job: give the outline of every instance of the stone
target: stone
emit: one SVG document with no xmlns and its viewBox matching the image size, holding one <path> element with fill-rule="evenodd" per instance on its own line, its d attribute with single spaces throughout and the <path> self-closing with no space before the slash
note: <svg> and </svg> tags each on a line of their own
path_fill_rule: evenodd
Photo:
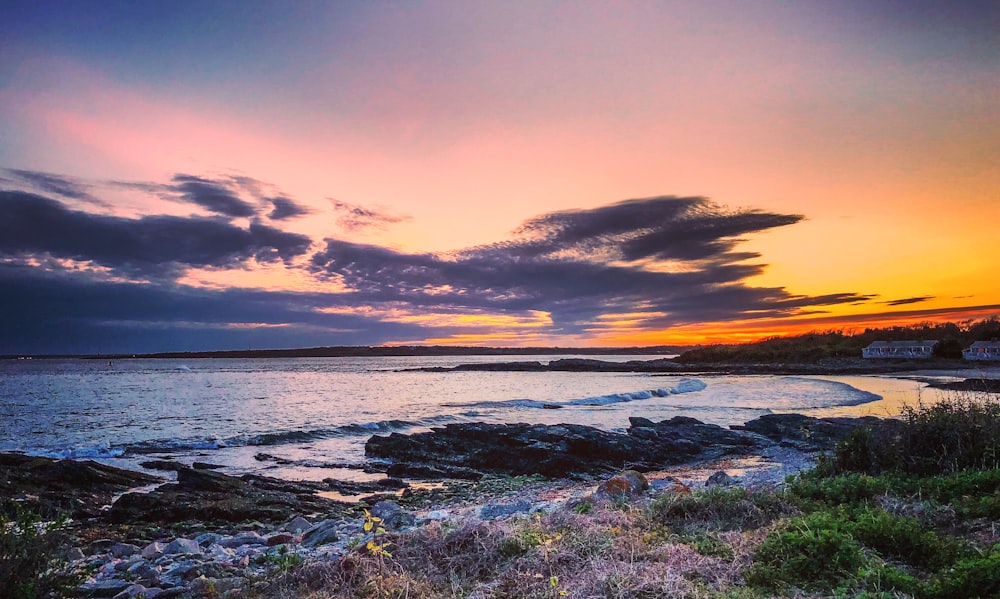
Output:
<svg viewBox="0 0 1000 599">
<path fill-rule="evenodd" d="M 127 569 L 127 573 L 135 580 L 152 583 L 154 586 L 159 583 L 159 571 L 151 566 L 146 562 L 138 562 L 133 564 Z"/>
<path fill-rule="evenodd" d="M 222 537 L 217 540 L 217 544 L 224 547 L 233 548 L 250 545 L 266 545 L 267 538 L 254 531 L 248 532 L 242 532 L 232 537 Z"/>
<path fill-rule="evenodd" d="M 305 547 L 315 547 L 335 542 L 339 539 L 338 532 L 340 524 L 337 520 L 328 519 L 316 524 L 302 534 L 301 544 Z"/>
<path fill-rule="evenodd" d="M 119 559 L 128 557 L 140 553 L 141 549 L 136 545 L 125 543 L 117 543 L 109 548 L 111 555 Z"/>
<path fill-rule="evenodd" d="M 639 496 L 647 491 L 650 487 L 646 478 L 640 473 L 633 470 L 627 470 L 602 482 L 597 489 L 596 496 L 600 498 L 614 499 L 615 500 Z"/>
<path fill-rule="evenodd" d="M 223 535 L 211 532 L 207 532 L 196 536 L 194 540 L 202 547 L 206 547 L 211 545 L 217 542 Z"/>
<path fill-rule="evenodd" d="M 72 547 L 66 551 L 66 559 L 71 562 L 75 561 L 84 560 L 85 556 L 82 550 L 76 547 Z"/>
<path fill-rule="evenodd" d="M 127 588 L 116 595 L 115 595 L 113 599 L 133 599 L 138 596 L 142 596 L 146 589 L 143 585 L 137 584 L 132 584 Z"/>
<path fill-rule="evenodd" d="M 447 520 L 450 516 L 449 511 L 442 509 L 430 511 L 426 514 L 423 519 L 427 521 L 440 521 Z"/>
<path fill-rule="evenodd" d="M 165 545 L 155 541 L 148 544 L 141 552 L 141 557 L 145 559 L 150 560 L 160 557 L 164 553 Z"/>
<path fill-rule="evenodd" d="M 532 505 L 527 499 L 509 503 L 491 503 L 482 506 L 479 511 L 481 520 L 490 520 L 509 516 L 518 513 L 524 513 L 529 511 Z"/>
<path fill-rule="evenodd" d="M 720 470 L 709 476 L 705 483 L 706 487 L 728 487 L 738 484 L 738 480 L 729 475 L 725 472 Z"/>
<path fill-rule="evenodd" d="M 285 530 L 294 534 L 298 534 L 306 530 L 312 526 L 312 523 L 308 520 L 300 516 L 297 516 L 284 526 Z"/>
<path fill-rule="evenodd" d="M 192 468 L 196 470 L 214 470 L 224 468 L 223 465 L 209 463 L 197 461 L 192 463 Z"/>
<path fill-rule="evenodd" d="M 292 533 L 277 533 L 267 537 L 265 544 L 270 547 L 273 546 L 288 544 L 294 541 L 295 537 Z"/>
<path fill-rule="evenodd" d="M 79 593 L 82 597 L 93 598 L 110 598 L 114 597 L 134 584 L 129 581 L 110 579 L 87 583 L 80 585 L 79 589 Z"/>
<path fill-rule="evenodd" d="M 202 550 L 198 543 L 192 539 L 178 538 L 166 545 L 164 549 L 164 554 L 173 555 L 198 555 L 202 554 Z"/>
<path fill-rule="evenodd" d="M 382 519 L 382 523 L 385 528 L 395 530 L 407 526 L 412 526 L 415 521 L 415 517 L 411 514 L 404 512 L 397 502 L 389 500 L 382 500 L 373 505 L 370 511 L 372 515 Z"/>
</svg>

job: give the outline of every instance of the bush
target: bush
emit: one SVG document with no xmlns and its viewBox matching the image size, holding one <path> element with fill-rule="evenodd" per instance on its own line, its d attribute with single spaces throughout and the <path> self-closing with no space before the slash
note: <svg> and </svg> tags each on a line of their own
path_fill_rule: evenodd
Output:
<svg viewBox="0 0 1000 599">
<path fill-rule="evenodd" d="M 1000 545 L 996 545 L 990 553 L 984 556 L 969 557 L 958 561 L 951 567 L 943 571 L 933 580 L 928 589 L 927 596 L 942 599 L 948 599 L 982 597 L 997 597 L 1000 593 Z"/>
<path fill-rule="evenodd" d="M 788 527 L 767 537 L 754 553 L 754 562 L 746 576 L 747 582 L 755 586 L 778 589 L 789 586 L 814 591 L 820 591 L 834 589 L 846 580 L 853 578 L 866 561 L 860 546 L 851 536 L 836 529 L 827 528 L 807 518 L 798 518 L 789 523 Z"/>
<path fill-rule="evenodd" d="M 43 523 L 40 516 L 15 504 L 0 511 L 0 587 L 9 599 L 30 599 L 58 589 L 70 582 L 57 574 L 58 567 L 63 560 L 58 554 L 66 539 L 62 532 L 67 518 L 61 517 L 52 522 Z"/>
<path fill-rule="evenodd" d="M 1000 465 L 1000 400 L 986 393 L 961 393 L 955 392 L 936 405 L 905 406 L 898 421 L 887 421 L 874 429 L 857 429 L 838 445 L 829 467 L 835 472 L 865 472 L 873 474 L 888 471 L 898 471 L 921 475 L 949 474 L 968 469 L 997 469 Z"/>
<path fill-rule="evenodd" d="M 655 525 L 666 526 L 678 532 L 695 532 L 705 530 L 743 530 L 760 528 L 793 511 L 792 507 L 773 493 L 749 491 L 743 488 L 725 489 L 716 488 L 701 492 L 664 494 L 651 504 L 647 512 L 647 518 Z"/>
</svg>

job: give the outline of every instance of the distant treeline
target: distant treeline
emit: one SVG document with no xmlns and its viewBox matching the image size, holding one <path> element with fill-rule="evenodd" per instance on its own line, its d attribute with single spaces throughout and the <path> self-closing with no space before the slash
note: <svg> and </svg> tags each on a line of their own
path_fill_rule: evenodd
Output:
<svg viewBox="0 0 1000 599">
<path fill-rule="evenodd" d="M 338 346 L 292 349 L 233 350 L 194 352 L 170 352 L 147 354 L 124 354 L 92 356 L 80 356 L 89 358 L 110 359 L 143 358 L 240 358 L 244 359 L 259 358 L 357 357 L 417 356 L 528 355 L 676 355 L 689 348 L 681 346 L 667 346 L 615 348 L 541 347 L 522 347 L 518 348 L 459 346 L 437 346 Z"/>
<path fill-rule="evenodd" d="M 934 351 L 935 356 L 942 358 L 961 359 L 963 350 L 974 342 L 1000 339 L 1000 320 L 994 317 L 986 320 L 957 323 L 924 323 L 908 326 L 898 326 L 882 328 L 869 328 L 860 333 L 845 333 L 841 331 L 813 332 L 798 336 L 769 338 L 753 343 L 734 345 L 716 345 L 689 350 L 681 354 L 676 361 L 683 363 L 742 363 L 811 362 L 831 358 L 861 358 L 861 349 L 876 341 L 940 340 Z"/>
</svg>

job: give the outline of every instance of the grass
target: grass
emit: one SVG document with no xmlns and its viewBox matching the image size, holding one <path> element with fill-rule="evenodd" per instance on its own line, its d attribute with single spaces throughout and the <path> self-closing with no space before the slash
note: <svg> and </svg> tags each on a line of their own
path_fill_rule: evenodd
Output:
<svg viewBox="0 0 1000 599">
<path fill-rule="evenodd" d="M 76 581 L 74 577 L 64 573 L 64 559 L 59 555 L 65 543 L 63 531 L 66 523 L 66 517 L 57 517 L 51 521 L 43 521 L 40 515 L 10 501 L 0 509 L 0 587 L 3 597 L 11 599 L 31 599 L 61 592 Z"/>
<path fill-rule="evenodd" d="M 701 491 L 672 490 L 627 501 L 591 498 L 556 511 L 487 522 L 432 523 L 407 533 L 387 533 L 371 525 L 372 543 L 358 542 L 341 559 L 288 564 L 243 594 L 248 599 L 418 598 L 509 599 L 585 598 L 642 599 L 681 597 L 696 599 L 747 599 L 771 597 L 918 598 L 938 599 L 1000 597 L 1000 478 L 992 434 L 1000 429 L 1000 408 L 995 397 L 956 395 L 949 403 L 905 411 L 899 425 L 856 433 L 813 470 L 789 479 L 782 490 L 713 489 Z M 920 440 L 931 440 L 941 453 L 919 450 Z"/>
</svg>

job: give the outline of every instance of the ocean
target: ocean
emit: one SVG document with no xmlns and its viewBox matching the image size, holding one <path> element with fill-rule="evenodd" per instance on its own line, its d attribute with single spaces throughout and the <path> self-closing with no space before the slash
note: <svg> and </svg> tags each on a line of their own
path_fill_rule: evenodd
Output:
<svg viewBox="0 0 1000 599">
<path fill-rule="evenodd" d="M 531 423 L 576 423 L 613 431 L 625 431 L 630 415 L 659 420 L 681 415 L 720 425 L 740 424 L 771 412 L 795 412 L 818 416 L 895 415 L 903 404 L 929 400 L 935 392 L 916 380 L 878 376 L 736 376 L 705 374 L 656 375 L 632 373 L 524 372 L 424 372 L 411 369 L 454 366 L 462 363 L 511 361 L 509 356 L 464 356 L 456 357 L 380 357 L 352 358 L 136 360 L 16 360 L 0 361 L 0 451 L 64 458 L 89 459 L 138 470 L 142 461 L 165 458 L 218 464 L 231 474 L 253 473 L 293 480 L 365 480 L 376 475 L 365 474 L 364 442 L 373 434 L 420 431 L 452 422 Z M 603 360 L 653 359 L 649 356 L 599 356 Z M 542 356 L 523 359 L 546 361 L 575 356 Z"/>
</svg>

